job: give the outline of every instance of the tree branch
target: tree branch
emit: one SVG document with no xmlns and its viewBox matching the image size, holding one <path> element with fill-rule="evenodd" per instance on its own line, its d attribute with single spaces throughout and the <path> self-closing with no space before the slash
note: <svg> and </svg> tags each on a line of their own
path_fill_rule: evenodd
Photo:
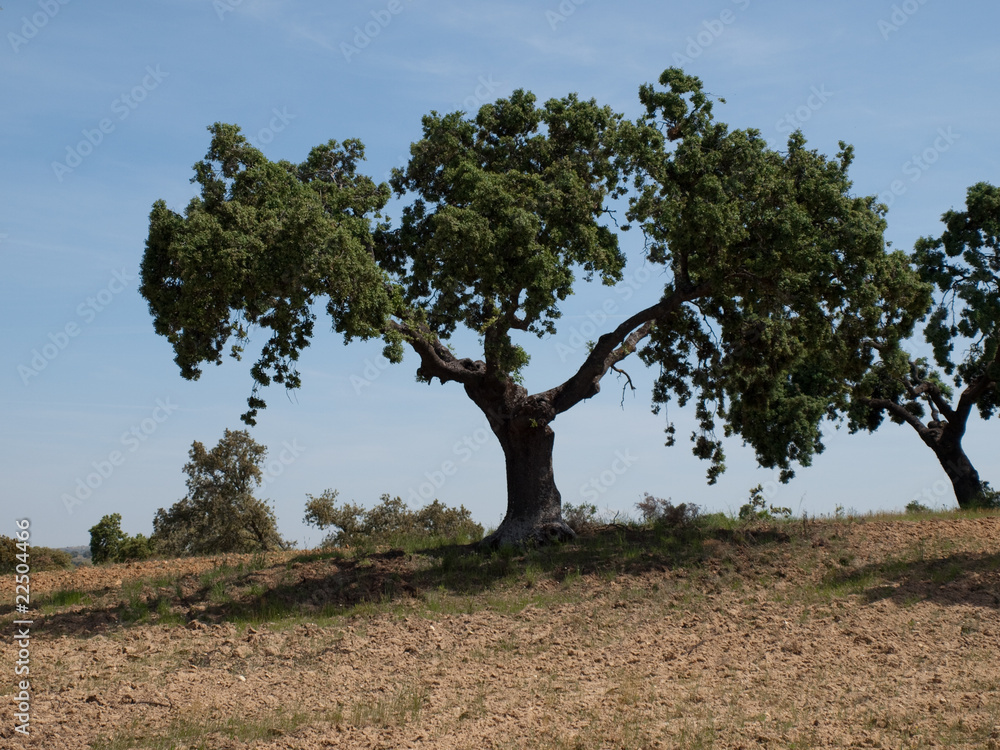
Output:
<svg viewBox="0 0 1000 750">
<path fill-rule="evenodd" d="M 924 442 L 933 448 L 937 447 L 932 431 L 915 415 L 910 412 L 901 405 L 891 400 L 882 398 L 867 398 L 862 401 L 872 408 L 887 412 L 891 414 L 910 425 L 918 434 Z"/>
<path fill-rule="evenodd" d="M 956 413 L 949 403 L 945 399 L 938 386 L 932 383 L 926 383 L 926 394 L 933 404 L 937 411 L 944 415 L 945 419 L 950 423 L 956 418 Z"/>
<path fill-rule="evenodd" d="M 580 401 L 596 395 L 600 389 L 599 382 L 612 367 L 635 351 L 639 343 L 650 334 L 656 322 L 665 320 L 686 302 L 706 294 L 709 289 L 707 283 L 685 292 L 675 291 L 658 303 L 636 313 L 622 323 L 613 331 L 602 335 L 578 371 L 563 383 L 537 396 L 552 404 L 556 414 L 563 412 L 571 408 Z"/>
<path fill-rule="evenodd" d="M 964 424 L 977 401 L 990 390 L 997 387 L 996 381 L 983 374 L 970 381 L 961 394 L 954 412 L 956 418 L 961 419 L 964 433 Z M 998 346 L 991 361 L 985 366 L 984 370 L 988 371 L 993 367 L 1000 363 L 1000 346 Z"/>
<path fill-rule="evenodd" d="M 421 363 L 417 374 L 428 379 L 437 378 L 443 383 L 451 381 L 467 384 L 483 376 L 486 370 L 486 364 L 481 361 L 474 361 L 468 358 L 458 359 L 426 325 L 414 326 L 389 319 L 388 324 L 389 330 L 398 332 L 420 357 Z"/>
<path fill-rule="evenodd" d="M 529 326 L 526 320 L 517 317 L 516 313 L 511 313 L 508 319 L 510 328 L 516 330 L 527 331 L 529 330 Z"/>
<path fill-rule="evenodd" d="M 625 376 L 627 386 L 634 392 L 636 389 L 632 382 L 630 375 L 625 370 L 621 369 L 614 365 L 612 365 L 610 369 L 620 374 Z M 623 385 L 621 405 L 624 410 L 625 389 L 625 385 Z"/>
<path fill-rule="evenodd" d="M 517 310 L 521 303 L 520 297 L 523 290 L 518 290 L 516 294 L 512 295 L 506 310 L 506 318 L 509 328 L 524 331 L 528 331 L 529 327 L 528 321 L 524 318 L 517 317 Z"/>
</svg>

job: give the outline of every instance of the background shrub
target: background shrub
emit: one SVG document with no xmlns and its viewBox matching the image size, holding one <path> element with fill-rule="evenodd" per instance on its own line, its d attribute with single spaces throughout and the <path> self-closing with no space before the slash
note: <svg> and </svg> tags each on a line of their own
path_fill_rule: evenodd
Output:
<svg viewBox="0 0 1000 750">
<path fill-rule="evenodd" d="M 974 504 L 975 508 L 996 509 L 1000 508 L 1000 490 L 994 490 L 988 482 L 982 482 L 982 489 L 979 496 Z"/>
<path fill-rule="evenodd" d="M 72 559 L 69 553 L 58 549 L 28 545 L 28 551 L 30 568 L 32 572 L 73 568 Z M 22 552 L 17 547 L 17 540 L 11 537 L 0 535 L 0 573 L 5 574 L 15 572 L 17 566 L 21 561 L 16 556 Z"/>
<path fill-rule="evenodd" d="M 140 533 L 134 536 L 126 536 L 120 547 L 119 557 L 118 562 L 133 560 L 144 560 L 152 556 L 152 548 L 149 539 Z"/>
<path fill-rule="evenodd" d="M 739 518 L 744 522 L 761 521 L 767 521 L 779 519 L 788 519 L 791 515 L 791 508 L 770 505 L 765 501 L 762 485 L 758 485 L 750 490 L 748 502 L 740 507 Z"/>
<path fill-rule="evenodd" d="M 909 502 L 905 507 L 906 513 L 916 514 L 923 513 L 927 513 L 933 511 L 930 507 L 919 502 L 918 500 L 914 499 Z"/>
<path fill-rule="evenodd" d="M 700 518 L 701 512 L 699 507 L 692 503 L 681 503 L 675 506 L 670 499 L 661 499 L 644 492 L 644 499 L 635 504 L 644 522 L 648 524 L 677 528 L 693 524 Z"/>
<path fill-rule="evenodd" d="M 577 506 L 570 503 L 564 503 L 562 507 L 562 512 L 563 520 L 572 530 L 578 534 L 583 533 L 594 528 L 599 522 L 597 505 L 590 503 L 581 503 Z"/>
<path fill-rule="evenodd" d="M 410 510 L 400 498 L 383 494 L 378 505 L 368 510 L 354 503 L 336 504 L 339 491 L 327 489 L 319 498 L 307 494 L 305 522 L 320 529 L 335 528 L 322 542 L 324 547 L 395 546 L 417 543 L 451 543 L 464 544 L 477 541 L 483 537 L 483 527 L 471 519 L 471 512 L 463 506 L 450 508 L 436 500 L 416 511 Z"/>
</svg>

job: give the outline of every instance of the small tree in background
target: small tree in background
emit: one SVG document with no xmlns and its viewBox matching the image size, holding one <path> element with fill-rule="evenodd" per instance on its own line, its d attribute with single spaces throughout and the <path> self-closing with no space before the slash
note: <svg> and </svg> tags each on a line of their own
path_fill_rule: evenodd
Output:
<svg viewBox="0 0 1000 750">
<path fill-rule="evenodd" d="M 698 520 L 701 513 L 700 507 L 692 503 L 682 503 L 674 505 L 671 498 L 666 499 L 660 498 L 644 493 L 644 499 L 636 503 L 635 507 L 639 510 L 645 524 L 662 526 L 670 528 L 677 528 L 691 525 Z"/>
<path fill-rule="evenodd" d="M 90 542 L 91 555 L 93 564 L 98 564 L 115 561 L 126 536 L 120 527 L 121 515 L 117 513 L 105 516 L 90 530 L 91 537 Z"/>
<path fill-rule="evenodd" d="M 123 562 L 131 560 L 142 560 L 151 556 L 150 542 L 142 533 L 132 536 L 123 532 L 120 527 L 121 515 L 117 513 L 109 515 L 105 515 L 90 531 L 91 536 L 90 545 L 92 561 L 95 565 L 107 562 Z"/>
<path fill-rule="evenodd" d="M 118 562 L 124 562 L 132 560 L 143 560 L 152 556 L 152 549 L 150 539 L 140 533 L 134 536 L 126 535 L 124 540 L 120 546 Z"/>
<path fill-rule="evenodd" d="M 207 451 L 201 442 L 194 441 L 189 452 L 190 461 L 183 467 L 187 478 L 188 495 L 168 509 L 159 509 L 154 520 L 154 532 L 151 540 L 156 550 L 165 554 L 176 555 L 265 551 L 290 547 L 279 535 L 274 513 L 265 502 L 252 495 L 263 479 L 261 467 L 265 459 L 267 448 L 254 441 L 246 431 L 227 431 L 215 448 Z"/>
</svg>

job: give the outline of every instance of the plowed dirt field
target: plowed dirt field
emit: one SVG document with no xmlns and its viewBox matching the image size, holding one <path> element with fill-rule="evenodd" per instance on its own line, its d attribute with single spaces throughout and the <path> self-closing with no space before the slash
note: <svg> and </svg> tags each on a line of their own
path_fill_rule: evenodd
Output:
<svg viewBox="0 0 1000 750">
<path fill-rule="evenodd" d="M 681 540 L 666 533 L 608 526 L 558 550 L 476 557 L 457 550 L 321 555 L 289 553 L 149 562 L 32 574 L 31 593 L 38 610 L 15 615 L 13 576 L 4 576 L 0 588 L 0 623 L 9 635 L 15 618 L 30 618 L 30 737 L 15 732 L 17 648 L 7 639 L 0 661 L 0 747 L 57 750 L 148 748 L 270 749 L 369 748 L 998 748 L 1000 741 L 1000 516 L 807 522 Z"/>
</svg>

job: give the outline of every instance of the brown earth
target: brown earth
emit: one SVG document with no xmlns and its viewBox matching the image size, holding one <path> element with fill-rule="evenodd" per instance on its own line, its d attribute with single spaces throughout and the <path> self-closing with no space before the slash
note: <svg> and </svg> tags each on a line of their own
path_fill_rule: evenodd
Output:
<svg viewBox="0 0 1000 750">
<path fill-rule="evenodd" d="M 581 748 L 998 748 L 1000 731 L 1000 516 L 948 519 L 804 523 L 695 540 L 693 552 L 655 544 L 646 532 L 608 527 L 595 535 L 616 539 L 620 547 L 573 545 L 535 557 L 495 557 L 480 566 L 457 553 L 389 553 L 292 560 L 298 554 L 163 561 L 32 574 L 32 596 L 43 608 L 30 614 L 31 737 L 25 740 L 13 731 L 15 648 L 5 646 L 0 664 L 3 709 L 0 748 L 153 748 Z M 0 625 L 12 632 L 13 576 L 2 577 Z M 85 592 L 81 603 L 44 603 L 57 591 Z"/>
</svg>

